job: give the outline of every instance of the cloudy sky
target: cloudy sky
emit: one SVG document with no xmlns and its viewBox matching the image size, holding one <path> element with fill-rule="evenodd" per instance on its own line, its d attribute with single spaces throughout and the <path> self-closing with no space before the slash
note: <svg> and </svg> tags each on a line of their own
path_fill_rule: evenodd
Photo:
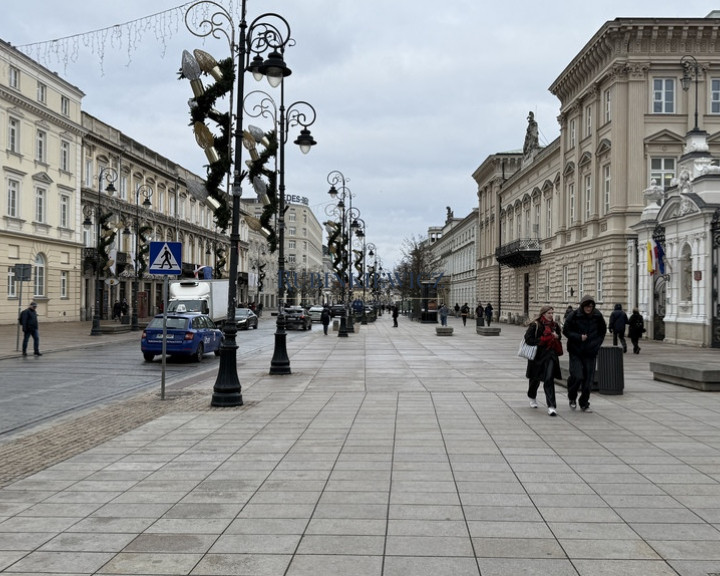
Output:
<svg viewBox="0 0 720 576">
<path fill-rule="evenodd" d="M 318 143 L 307 157 L 289 143 L 286 156 L 286 193 L 307 197 L 321 223 L 326 218 L 328 172 L 340 170 L 367 225 L 367 241 L 375 244 L 386 269 L 399 261 L 404 240 L 425 237 L 429 226 L 442 225 L 449 205 L 457 218 L 467 215 L 476 204 L 476 189 L 471 174 L 490 153 L 522 149 L 529 111 L 533 111 L 540 127 L 540 144 L 548 144 L 558 136 L 558 101 L 547 88 L 604 23 L 619 17 L 705 17 L 712 9 L 711 3 L 693 0 L 671 3 L 644 0 L 599 2 L 444 0 L 247 0 L 249 21 L 266 12 L 280 13 L 290 24 L 295 45 L 286 50 L 286 62 L 293 72 L 285 83 L 286 106 L 300 99 L 312 103 L 318 114 L 311 130 Z M 27 52 L 85 92 L 83 109 L 199 175 L 205 175 L 205 155 L 195 142 L 189 123 L 187 100 L 192 94 L 188 82 L 176 79 L 183 49 L 202 48 L 219 59 L 229 56 L 227 41 L 198 39 L 188 32 L 182 19 L 188 5 L 179 0 L 125 0 L 118 2 L 7 0 L 0 23 L 0 38 Z M 279 103 L 279 92 L 248 78 L 249 89 L 269 90 Z M 236 15 L 240 0 L 216 0 Z M 268 130 L 270 121 L 251 121 Z"/>
</svg>

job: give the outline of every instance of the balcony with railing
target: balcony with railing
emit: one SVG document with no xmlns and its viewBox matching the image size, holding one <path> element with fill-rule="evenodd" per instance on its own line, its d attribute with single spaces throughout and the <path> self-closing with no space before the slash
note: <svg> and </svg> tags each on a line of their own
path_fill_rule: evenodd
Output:
<svg viewBox="0 0 720 576">
<path fill-rule="evenodd" d="M 536 239 L 525 238 L 516 240 L 497 248 L 495 255 L 496 259 L 501 266 L 506 266 L 514 268 L 519 268 L 540 263 L 541 259 L 541 252 L 540 241 Z"/>
</svg>

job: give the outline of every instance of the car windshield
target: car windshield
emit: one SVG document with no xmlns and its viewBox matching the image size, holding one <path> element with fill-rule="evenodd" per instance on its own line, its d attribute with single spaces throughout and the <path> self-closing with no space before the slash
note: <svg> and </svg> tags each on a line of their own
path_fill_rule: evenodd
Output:
<svg viewBox="0 0 720 576">
<path fill-rule="evenodd" d="M 236 309 L 235 316 L 236 318 L 241 317 L 245 317 L 249 316 L 250 311 L 247 309 Z"/>
</svg>

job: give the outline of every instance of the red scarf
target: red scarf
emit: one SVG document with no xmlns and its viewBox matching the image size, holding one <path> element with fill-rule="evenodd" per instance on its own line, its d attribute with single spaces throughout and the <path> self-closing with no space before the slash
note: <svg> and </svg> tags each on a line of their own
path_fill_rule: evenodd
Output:
<svg viewBox="0 0 720 576">
<path fill-rule="evenodd" d="M 555 337 L 556 329 L 555 331 L 556 324 L 554 320 L 548 320 L 542 316 L 540 319 L 540 323 L 543 328 L 543 333 L 540 339 L 539 344 L 549 350 L 555 351 L 558 356 L 562 356 L 563 351 L 560 339 Z"/>
</svg>

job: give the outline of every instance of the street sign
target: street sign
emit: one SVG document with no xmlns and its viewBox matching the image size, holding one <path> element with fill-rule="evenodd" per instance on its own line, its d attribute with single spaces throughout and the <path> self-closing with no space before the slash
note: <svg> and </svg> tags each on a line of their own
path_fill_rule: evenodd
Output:
<svg viewBox="0 0 720 576">
<path fill-rule="evenodd" d="M 150 242 L 149 258 L 150 262 L 149 272 L 152 274 L 178 275 L 182 274 L 182 243 L 178 242 Z"/>
<path fill-rule="evenodd" d="M 31 264 L 17 264 L 12 268 L 14 268 L 13 272 L 15 277 L 15 281 L 19 281 L 22 282 L 31 280 Z"/>
</svg>

